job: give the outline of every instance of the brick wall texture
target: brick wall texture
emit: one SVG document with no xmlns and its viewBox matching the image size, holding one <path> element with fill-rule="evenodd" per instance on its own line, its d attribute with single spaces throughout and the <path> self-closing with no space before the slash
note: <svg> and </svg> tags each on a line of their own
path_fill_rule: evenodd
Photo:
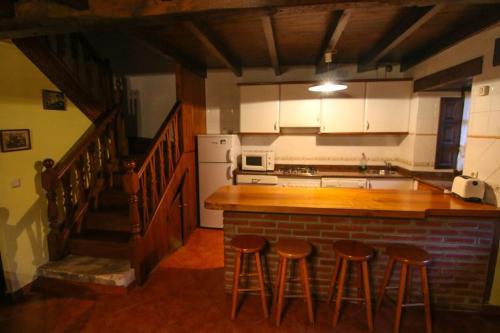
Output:
<svg viewBox="0 0 500 333">
<path fill-rule="evenodd" d="M 229 212 L 224 212 L 225 280 L 226 291 L 231 292 L 234 266 L 234 252 L 229 245 L 231 240 L 235 235 L 246 234 L 260 235 L 267 239 L 269 245 L 263 252 L 265 277 L 269 294 L 274 284 L 278 263 L 278 257 L 274 250 L 274 245 L 281 238 L 298 238 L 308 240 L 313 246 L 313 254 L 307 259 L 313 296 L 320 299 L 325 299 L 335 263 L 335 255 L 332 249 L 333 242 L 344 239 L 350 239 L 364 242 L 375 248 L 377 254 L 369 261 L 371 292 L 374 299 L 388 260 L 384 247 L 391 243 L 413 244 L 422 247 L 432 254 L 433 260 L 428 269 L 432 307 L 436 309 L 479 311 L 482 306 L 494 233 L 494 221 L 466 218 L 433 217 L 420 220 L 406 219 L 347 217 Z M 293 296 L 301 293 L 300 283 L 292 280 L 299 277 L 297 268 L 291 263 L 289 270 L 291 282 L 287 286 L 287 294 Z M 357 276 L 357 265 L 350 265 L 347 288 L 347 294 L 355 296 Z M 412 301 L 420 303 L 420 279 L 417 269 L 412 271 Z M 254 259 L 247 255 L 244 259 L 243 271 L 255 270 Z M 399 265 L 395 265 L 390 286 L 396 286 L 399 280 Z M 255 278 L 250 279 L 243 277 L 241 283 L 252 287 L 257 286 Z"/>
</svg>

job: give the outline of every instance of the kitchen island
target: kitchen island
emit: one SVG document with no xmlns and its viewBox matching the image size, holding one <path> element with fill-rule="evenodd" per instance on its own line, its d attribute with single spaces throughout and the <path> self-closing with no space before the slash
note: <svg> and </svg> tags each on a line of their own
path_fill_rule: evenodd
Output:
<svg viewBox="0 0 500 333">
<path fill-rule="evenodd" d="M 266 279 L 268 283 L 275 280 L 278 258 L 272 247 L 281 238 L 301 238 L 310 241 L 314 249 L 309 261 L 312 291 L 316 298 L 325 298 L 335 263 L 332 243 L 343 238 L 362 241 L 374 247 L 377 253 L 370 263 L 372 291 L 376 290 L 383 274 L 387 260 L 385 245 L 392 243 L 405 243 L 421 246 L 432 254 L 433 258 L 429 273 L 432 303 L 435 308 L 465 310 L 479 310 L 488 303 L 498 248 L 500 209 L 489 205 L 466 202 L 453 196 L 431 191 L 412 191 L 322 188 L 288 188 L 268 186 L 239 186 L 222 186 L 204 202 L 208 209 L 224 210 L 225 273 L 226 290 L 230 292 L 234 266 L 234 254 L 228 242 L 235 236 L 241 234 L 256 234 L 266 238 L 271 246 L 264 252 L 266 267 Z M 300 293 L 300 286 L 291 283 L 289 293 Z M 420 290 L 416 287 L 413 290 L 416 296 Z M 357 281 L 351 277 L 350 282 Z"/>
</svg>

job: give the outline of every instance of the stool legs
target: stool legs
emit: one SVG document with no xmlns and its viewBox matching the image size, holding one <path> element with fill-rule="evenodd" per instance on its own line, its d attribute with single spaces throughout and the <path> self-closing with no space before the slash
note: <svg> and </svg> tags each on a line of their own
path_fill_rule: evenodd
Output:
<svg viewBox="0 0 500 333">
<path fill-rule="evenodd" d="M 347 268 L 347 261 L 343 259 L 341 259 L 341 266 L 340 273 L 339 282 L 337 290 L 336 301 L 334 315 L 333 321 L 333 325 L 334 329 L 337 326 L 339 318 L 341 305 L 344 286 Z"/>
<path fill-rule="evenodd" d="M 255 253 L 255 258 L 258 276 L 259 287 L 260 289 L 261 299 L 263 311 L 265 318 L 269 317 L 268 316 L 268 306 L 266 297 L 264 281 L 263 277 L 263 273 L 260 255 L 260 253 Z"/>
<path fill-rule="evenodd" d="M 426 327 L 426 331 L 427 333 L 431 333 L 432 331 L 432 326 L 430 308 L 429 290 L 428 285 L 427 269 L 425 265 L 420 267 L 421 280 L 422 290 L 424 303 L 425 313 Z"/>
<path fill-rule="evenodd" d="M 311 297 L 311 293 L 309 283 L 309 278 L 305 258 L 301 259 L 300 259 L 299 263 L 301 272 L 301 277 L 304 293 L 305 300 L 307 305 L 308 318 L 311 324 L 314 324 L 314 317 L 313 306 Z"/>
<path fill-rule="evenodd" d="M 241 270 L 243 259 L 243 253 L 237 252 L 235 258 L 236 259 L 233 279 L 232 300 L 231 315 L 231 319 L 234 320 L 235 319 L 238 305 L 238 296 L 240 291 L 259 291 L 260 293 L 263 311 L 265 317 L 268 318 L 268 308 L 266 296 L 263 272 L 261 260 L 259 252 L 254 253 L 255 257 L 256 267 L 257 273 L 249 273 L 245 276 L 258 276 L 259 289 L 239 289 L 239 282 L 241 274 Z"/>
<path fill-rule="evenodd" d="M 231 318 L 233 320 L 235 319 L 236 315 L 238 297 L 239 289 L 239 281 L 241 272 L 241 268 L 242 254 L 237 252 L 236 256 L 236 260 L 233 279 L 232 301 Z"/>
<path fill-rule="evenodd" d="M 341 258 L 337 254 L 336 258 L 334 272 L 331 281 L 327 298 L 327 303 L 330 303 L 333 295 L 334 291 L 335 282 L 337 281 L 337 277 L 340 269 Z"/>
<path fill-rule="evenodd" d="M 400 277 L 400 281 L 398 294 L 396 306 L 395 323 L 394 321 L 393 331 L 394 333 L 398 333 L 399 332 L 401 317 L 402 308 L 404 295 L 405 293 L 406 282 L 406 278 L 408 266 L 407 264 L 403 263 L 401 268 Z"/>
<path fill-rule="evenodd" d="M 367 261 L 363 261 L 362 264 L 362 271 L 364 287 L 365 296 L 367 320 L 368 324 L 369 331 L 373 331 L 373 319 L 372 310 L 371 297 L 369 281 L 369 274 L 368 265 Z"/>
<path fill-rule="evenodd" d="M 282 310 L 283 305 L 284 293 L 286 285 L 286 277 L 288 260 L 286 258 L 282 258 L 280 265 L 281 266 L 279 270 L 280 276 L 279 275 L 278 297 L 276 311 L 276 326 L 280 325 Z"/>
<path fill-rule="evenodd" d="M 384 278 L 382 283 L 379 288 L 376 307 L 377 311 L 379 310 L 383 300 L 385 292 L 385 287 L 386 289 L 388 282 L 389 284 L 390 277 L 393 269 L 394 263 L 394 259 L 391 257 L 388 262 L 387 267 L 384 274 Z"/>
</svg>

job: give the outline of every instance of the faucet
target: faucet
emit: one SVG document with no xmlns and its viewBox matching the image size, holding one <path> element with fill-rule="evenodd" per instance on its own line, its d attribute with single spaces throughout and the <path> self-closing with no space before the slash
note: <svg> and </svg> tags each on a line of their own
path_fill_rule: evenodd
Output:
<svg viewBox="0 0 500 333">
<path fill-rule="evenodd" d="M 385 165 L 385 167 L 388 173 L 390 173 L 392 170 L 392 164 L 390 162 L 386 161 L 384 161 Z"/>
</svg>

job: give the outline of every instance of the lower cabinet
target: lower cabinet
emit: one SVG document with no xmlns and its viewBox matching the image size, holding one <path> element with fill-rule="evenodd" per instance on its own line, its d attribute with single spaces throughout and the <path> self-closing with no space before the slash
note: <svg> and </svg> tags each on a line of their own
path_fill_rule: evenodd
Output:
<svg viewBox="0 0 500 333">
<path fill-rule="evenodd" d="M 406 179 L 367 179 L 367 189 L 385 189 L 408 190 L 414 190 L 414 179 Z"/>
</svg>

